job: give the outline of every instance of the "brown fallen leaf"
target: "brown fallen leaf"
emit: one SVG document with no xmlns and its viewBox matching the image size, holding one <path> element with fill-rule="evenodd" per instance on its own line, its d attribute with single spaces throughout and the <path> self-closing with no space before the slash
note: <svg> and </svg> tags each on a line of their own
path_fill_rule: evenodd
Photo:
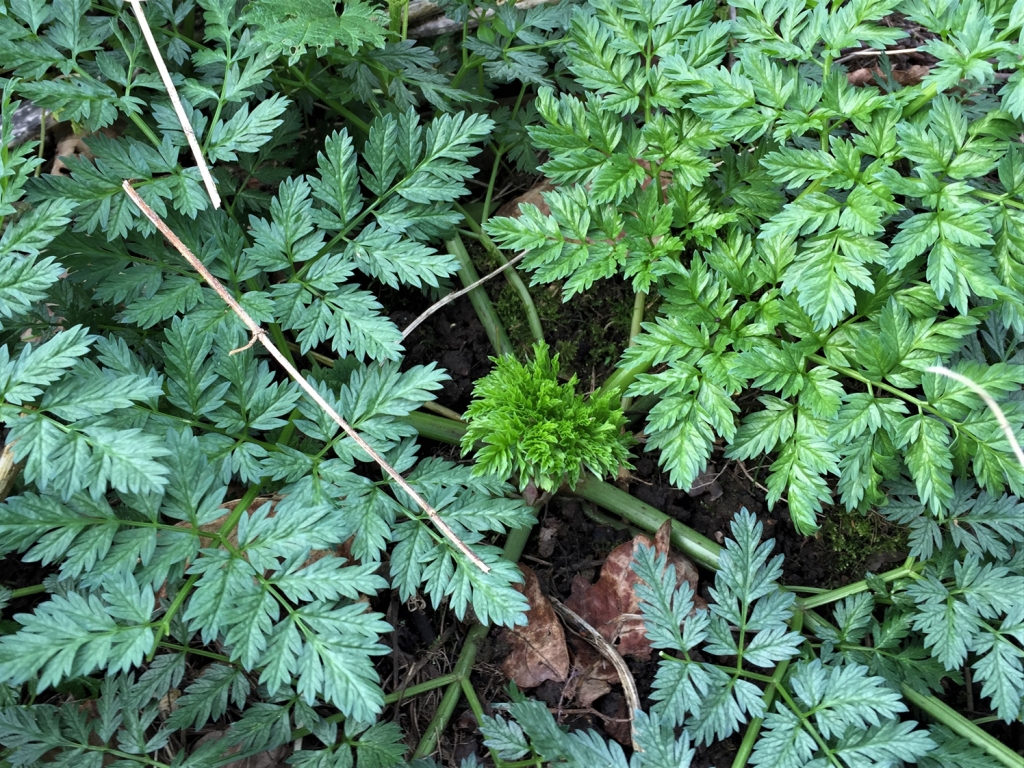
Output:
<svg viewBox="0 0 1024 768">
<path fill-rule="evenodd" d="M 708 495 L 708 500 L 713 501 L 721 497 L 724 493 L 722 488 L 718 481 L 718 473 L 714 464 L 709 464 L 705 471 L 699 474 L 694 480 L 690 488 L 687 492 L 688 496 L 695 497 L 706 494 Z"/>
<path fill-rule="evenodd" d="M 94 157 L 86 143 L 87 139 L 93 134 L 88 133 L 80 134 L 72 133 L 62 138 L 57 144 L 53 163 L 49 172 L 52 175 L 70 176 L 70 172 L 62 159 L 67 157 L 80 158 L 93 161 Z M 112 128 L 103 128 L 98 132 L 110 138 L 117 138 L 119 134 Z"/>
<path fill-rule="evenodd" d="M 536 687 L 548 680 L 563 682 L 568 676 L 569 660 L 564 631 L 549 601 L 542 591 L 535 573 L 528 566 L 519 565 L 526 582 L 514 587 L 525 595 L 530 606 L 527 615 L 528 622 L 526 626 L 502 629 L 510 650 L 502 664 L 503 673 L 523 689 Z"/>
<path fill-rule="evenodd" d="M 918 84 L 928 75 L 930 67 L 922 65 L 912 65 L 906 69 L 892 70 L 893 79 L 902 86 L 909 86 Z M 876 83 L 875 76 L 882 77 L 881 69 L 876 66 L 870 68 L 864 67 L 849 71 L 847 77 L 849 84 L 856 86 L 863 86 Z"/>
<path fill-rule="evenodd" d="M 570 676 L 564 690 L 564 699 L 575 703 L 582 707 L 589 707 L 597 700 L 612 690 L 612 683 L 619 683 L 619 677 L 615 668 L 588 643 L 582 638 L 576 635 L 570 635 L 570 643 L 574 652 L 574 660 Z"/>
<path fill-rule="evenodd" d="M 562 525 L 557 521 L 547 521 L 541 528 L 538 535 L 538 552 L 540 556 L 546 558 L 551 556 L 554 552 L 558 537 L 561 532 Z"/>
<path fill-rule="evenodd" d="M 543 215 L 550 215 L 550 209 L 541 194 L 555 190 L 555 186 L 546 181 L 542 181 L 526 192 L 499 208 L 494 216 L 518 218 L 521 214 L 520 204 L 527 203 L 537 206 Z"/>
<path fill-rule="evenodd" d="M 634 589 L 639 579 L 632 569 L 636 548 L 641 544 L 649 547 L 653 544 L 647 536 L 639 535 L 631 541 L 618 546 L 607 557 L 597 582 L 591 585 L 579 576 L 572 581 L 571 596 L 564 603 L 600 632 L 622 655 L 645 659 L 650 658 L 651 646 L 646 636 Z M 697 568 L 690 560 L 680 554 L 670 551 L 669 540 L 671 532 L 670 521 L 666 521 L 655 535 L 653 546 L 658 553 L 667 555 L 669 565 L 675 567 L 679 586 L 686 580 L 696 592 L 698 578 Z M 706 607 L 703 600 L 695 596 L 695 608 Z"/>
</svg>

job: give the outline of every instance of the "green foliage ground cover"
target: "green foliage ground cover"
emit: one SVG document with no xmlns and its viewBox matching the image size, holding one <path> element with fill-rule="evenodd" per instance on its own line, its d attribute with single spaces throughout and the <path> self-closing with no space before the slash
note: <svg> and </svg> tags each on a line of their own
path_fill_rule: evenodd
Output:
<svg viewBox="0 0 1024 768">
<path fill-rule="evenodd" d="M 736 766 L 1021 765 L 1023 759 L 938 699 L 972 678 L 992 722 L 1024 718 L 1024 473 L 994 415 L 968 387 L 927 370 L 938 362 L 978 382 L 998 400 L 1018 436 L 1024 419 L 1024 47 L 1024 1 L 854 0 L 844 3 L 735 2 L 731 9 L 709 2 L 594 0 L 521 9 L 501 4 L 477 27 L 466 4 L 443 4 L 462 30 L 425 42 L 405 39 L 405 6 L 277 0 L 155 0 L 145 6 L 225 205 L 212 207 L 130 7 L 111 2 L 12 0 L 0 5 L 0 416 L 21 474 L 0 506 L 0 551 L 53 568 L 40 603 L 0 637 L 0 739 L 9 765 L 215 766 L 304 737 L 292 765 L 386 767 L 428 757 L 428 741 L 407 756 L 398 727 L 377 717 L 394 698 L 374 668 L 390 626 L 372 606 L 392 589 L 404 601 L 419 594 L 467 621 L 510 626 L 526 621 L 513 554 L 535 518 L 508 480 L 553 490 L 628 462 L 618 399 L 645 413 L 644 439 L 678 487 L 688 489 L 718 445 L 729 460 L 767 459 L 768 505 L 784 505 L 798 532 L 813 534 L 823 507 L 852 516 L 873 508 L 910 532 L 907 564 L 845 589 L 799 599 L 778 585 L 780 569 L 752 516 L 739 512 L 716 569 L 712 608 L 685 621 L 693 604 L 652 553 L 638 561 L 644 617 L 662 657 L 649 713 L 636 713 L 633 755 L 594 734 L 565 734 L 539 703 L 515 699 L 506 717 L 480 719 L 493 758 L 503 764 L 687 766 L 696 747 L 736 736 Z M 520 267 L 535 285 L 556 283 L 566 301 L 608 279 L 627 281 L 637 300 L 617 370 L 588 401 L 561 382 L 549 356 L 498 362 L 463 424 L 448 423 L 448 440 L 485 443 L 475 467 L 420 455 L 421 409 L 448 376 L 438 365 L 403 365 L 406 343 L 379 297 L 384 288 L 437 295 L 465 273 L 461 237 L 526 256 Z M 489 568 L 484 572 L 442 537 L 403 490 L 369 465 L 361 448 L 246 341 L 245 329 L 122 193 L 127 178 L 344 418 L 399 471 Z M 89 158 L 68 159 L 69 176 L 44 175 L 38 142 L 7 146 L 18 100 L 28 98 L 92 135 Z M 884 56 L 879 84 L 854 88 L 840 59 L 849 51 L 897 45 L 912 26 L 933 63 L 921 84 L 900 88 Z M 491 217 L 497 178 L 512 169 L 542 175 L 556 187 L 517 218 Z M 197 735 L 214 722 L 230 726 L 223 737 L 196 747 Z M 452 682 L 479 711 L 465 668 Z M 185 692 L 168 718 L 159 703 L 172 688 Z"/>
</svg>

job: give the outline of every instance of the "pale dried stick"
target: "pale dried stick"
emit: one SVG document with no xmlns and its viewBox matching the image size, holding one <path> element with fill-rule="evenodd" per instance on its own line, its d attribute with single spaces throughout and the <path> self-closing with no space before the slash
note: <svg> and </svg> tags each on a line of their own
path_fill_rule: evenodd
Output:
<svg viewBox="0 0 1024 768">
<path fill-rule="evenodd" d="M 261 328 L 170 228 L 145 202 L 132 187 L 128 180 L 124 180 L 122 186 L 126 193 L 149 220 L 186 260 L 197 271 L 250 330 L 254 339 L 258 339 L 271 355 L 299 385 L 303 390 L 362 450 L 366 452 L 401 489 L 406 492 L 426 514 L 441 533 L 480 570 L 486 573 L 491 570 L 451 529 L 425 499 L 420 496 L 396 470 L 365 441 L 323 398 L 302 376 L 267 336 L 266 331 Z"/>
<path fill-rule="evenodd" d="M 866 49 L 852 52 L 836 60 L 835 64 L 843 63 L 854 58 L 876 56 L 884 54 L 887 55 L 899 55 L 916 53 L 920 50 L 917 47 L 900 49 L 884 50 Z"/>
<path fill-rule="evenodd" d="M 402 341 L 406 339 L 410 333 L 429 317 L 445 305 L 476 288 L 518 262 L 526 256 L 526 250 L 508 261 L 500 267 L 469 285 L 444 297 L 430 307 L 408 325 L 402 333 Z"/>
<path fill-rule="evenodd" d="M 641 709 L 639 697 L 635 682 L 631 673 L 623 658 L 616 648 L 597 630 L 576 613 L 555 598 L 549 597 L 550 603 L 556 612 L 585 632 L 589 641 L 614 667 L 620 679 L 629 708 L 629 721 L 631 725 L 631 731 L 635 733 L 635 725 L 633 721 L 635 711 Z M 636 743 L 633 738 L 633 745 L 634 749 L 641 751 Z"/>
<path fill-rule="evenodd" d="M 12 443 L 6 443 L 0 451 L 0 502 L 5 500 L 19 473 L 24 463 L 16 462 L 14 458 L 13 447 Z"/>
<path fill-rule="evenodd" d="M 988 392 L 975 382 L 962 374 L 953 371 L 943 366 L 932 366 L 925 370 L 931 373 L 938 374 L 954 380 L 973 391 L 986 405 L 992 412 L 1009 443 L 1020 465 L 1024 468 L 1024 452 L 1018 442 L 1012 428 L 999 405 Z"/>
<path fill-rule="evenodd" d="M 215 209 L 221 207 L 221 200 L 189 119 L 186 115 L 161 53 L 158 47 L 139 0 L 128 0 L 132 7 L 157 68 L 194 157 L 209 196 Z"/>
</svg>

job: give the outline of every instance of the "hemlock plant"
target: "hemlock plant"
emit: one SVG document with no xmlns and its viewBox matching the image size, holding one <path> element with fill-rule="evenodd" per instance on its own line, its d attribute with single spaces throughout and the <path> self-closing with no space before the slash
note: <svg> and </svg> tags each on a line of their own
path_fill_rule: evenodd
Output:
<svg viewBox="0 0 1024 768">
<path fill-rule="evenodd" d="M 405 6 L 275 0 L 151 2 L 146 9 L 226 206 L 212 209 L 133 14 L 116 2 L 17 0 L 0 5 L 0 417 L 21 476 L 0 506 L 0 550 L 54 569 L 42 586 L 0 594 L 0 603 L 44 591 L 45 599 L 0 635 L 0 740 L 7 763 L 210 768 L 302 739 L 292 766 L 402 766 L 408 755 L 399 726 L 378 717 L 402 692 L 385 690 L 375 664 L 389 649 L 379 595 L 418 596 L 474 620 L 436 720 L 409 759 L 422 767 L 464 690 L 498 763 L 685 767 L 699 745 L 741 737 L 734 766 L 1020 766 L 1024 760 L 936 698 L 969 672 L 994 720 L 1024 718 L 1024 507 L 1024 475 L 994 417 L 968 388 L 926 370 L 937 361 L 977 381 L 1000 401 L 1015 433 L 1021 433 L 1024 334 L 1023 1 L 853 0 L 843 3 L 734 2 L 735 20 L 712 2 L 601 0 L 518 9 L 502 3 L 470 34 L 468 2 L 444 4 L 466 36 L 429 45 L 405 39 Z M 523 624 L 527 607 L 514 563 L 535 517 L 506 481 L 555 490 L 564 482 L 638 522 L 647 513 L 593 477 L 625 466 L 631 439 L 616 401 L 625 394 L 646 417 L 646 440 L 678 487 L 688 489 L 719 444 L 729 460 L 764 462 L 769 505 L 784 501 L 796 527 L 810 534 L 819 515 L 878 511 L 910 531 L 910 559 L 898 569 L 837 590 L 798 598 L 777 584 L 781 570 L 752 515 L 738 514 L 725 550 L 686 534 L 716 573 L 710 611 L 691 616 L 692 596 L 650 551 L 638 558 L 639 598 L 660 661 L 650 711 L 634 713 L 634 754 L 589 732 L 566 734 L 539 703 L 515 699 L 506 718 L 485 718 L 467 674 L 487 624 Z M 588 401 L 557 380 L 559 362 L 540 344 L 531 363 L 500 357 L 466 416 L 439 429 L 419 412 L 447 377 L 435 364 L 412 366 L 382 298 L 398 290 L 445 291 L 465 249 L 441 247 L 464 236 L 520 252 L 536 283 L 558 283 L 566 300 L 605 279 L 628 280 L 636 295 L 632 332 L 617 370 Z M 246 343 L 244 328 L 122 193 L 127 178 L 347 421 L 398 470 L 489 568 L 484 572 L 461 554 L 327 416 Z M 904 33 L 882 19 L 897 12 L 921 27 L 934 62 L 921 84 L 900 88 L 885 61 L 878 85 L 852 87 L 839 60 L 850 49 L 896 45 Z M 36 142 L 7 146 L 19 96 L 88 131 L 91 157 L 66 160 L 69 176 L 36 175 L 43 161 Z M 517 219 L 487 218 L 503 160 L 543 173 L 556 187 Z M 420 456 L 417 431 L 480 449 L 476 467 Z M 484 161 L 483 221 L 465 222 L 469 182 Z"/>
<path fill-rule="evenodd" d="M 545 344 L 534 346 L 534 360 L 523 364 L 509 356 L 493 358 L 495 369 L 475 385 L 473 401 L 464 414 L 468 424 L 462 443 L 463 453 L 470 452 L 478 441 L 483 444 L 475 453 L 474 475 L 514 476 L 523 489 L 530 483 L 543 491 L 555 492 L 563 483 L 573 489 L 585 469 L 599 476 L 616 475 L 620 467 L 631 468 L 628 462 L 631 437 L 624 433 L 625 419 L 621 410 L 611 405 L 613 394 L 598 394 L 585 400 L 576 390 L 578 379 L 574 374 L 565 384 L 558 381 L 560 368 L 558 355 L 551 356 Z"/>
<path fill-rule="evenodd" d="M 706 466 L 717 437 L 725 441 L 727 458 L 744 461 L 770 456 L 768 504 L 784 499 L 797 529 L 811 534 L 823 503 L 859 512 L 885 502 L 885 484 L 909 473 L 921 499 L 938 518 L 949 512 L 954 477 L 970 476 L 991 493 L 1024 493 L 1024 474 L 990 412 L 965 387 L 924 371 L 943 360 L 1008 402 L 1010 420 L 1019 428 L 1022 368 L 972 343 L 986 321 L 998 348 L 1016 354 L 1015 334 L 1024 333 L 1024 205 L 1024 152 L 1016 141 L 1024 112 L 1019 72 L 997 87 L 991 58 L 1016 68 L 1022 13 L 1014 3 L 849 2 L 831 13 L 827 4 L 737 3 L 737 22 L 715 21 L 715 3 L 600 1 L 575 12 L 566 47 L 567 65 L 588 96 L 540 90 L 536 104 L 543 121 L 529 130 L 533 141 L 550 158 L 539 169 L 560 188 L 544 194 L 550 215 L 527 203 L 521 218 L 489 220 L 487 231 L 502 247 L 528 251 L 524 263 L 536 283 L 562 281 L 565 298 L 617 274 L 629 280 L 638 296 L 656 292 L 661 300 L 658 317 L 645 323 L 620 363 L 619 385 L 631 396 L 657 396 L 645 432 L 675 484 L 686 489 Z M 876 22 L 897 9 L 937 35 L 924 49 L 939 60 L 918 87 L 855 88 L 835 62 L 842 50 L 862 44 L 882 49 L 905 33 Z M 737 420 L 738 400 L 748 392 L 760 404 Z M 641 299 L 634 322 L 639 327 L 645 304 Z"/>
</svg>

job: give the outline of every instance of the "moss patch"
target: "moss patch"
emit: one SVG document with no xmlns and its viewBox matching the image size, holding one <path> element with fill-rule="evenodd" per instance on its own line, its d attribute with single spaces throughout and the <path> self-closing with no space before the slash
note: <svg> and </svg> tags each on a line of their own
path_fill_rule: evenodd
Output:
<svg viewBox="0 0 1024 768">
<path fill-rule="evenodd" d="M 864 515 L 848 514 L 839 510 L 833 510 L 823 517 L 820 534 L 831 551 L 831 556 L 835 558 L 834 571 L 838 579 L 860 580 L 868 570 L 877 573 L 897 567 L 905 556 L 907 545 L 907 530 L 890 522 L 874 511 Z"/>
<path fill-rule="evenodd" d="M 542 324 L 547 342 L 560 357 L 565 377 L 576 373 L 585 392 L 600 385 L 613 370 L 628 340 L 633 300 L 632 288 L 620 280 L 606 280 L 598 283 L 589 291 L 563 303 L 560 284 L 530 286 L 530 292 Z M 491 294 L 498 314 L 522 359 L 527 358 L 534 342 L 519 295 L 507 281 L 497 278 Z M 520 273 L 525 282 L 530 276 Z"/>
</svg>

